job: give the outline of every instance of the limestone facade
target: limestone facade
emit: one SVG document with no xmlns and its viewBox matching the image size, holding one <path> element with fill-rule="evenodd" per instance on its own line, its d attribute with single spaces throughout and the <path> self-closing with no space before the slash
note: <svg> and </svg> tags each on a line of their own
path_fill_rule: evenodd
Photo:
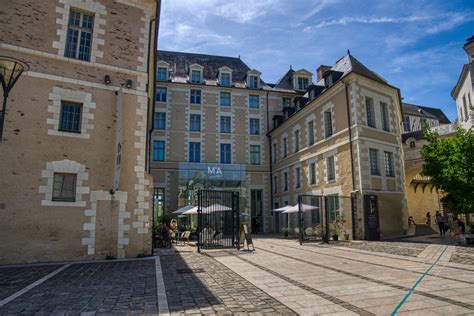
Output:
<svg viewBox="0 0 474 316">
<path fill-rule="evenodd" d="M 3 18 L 1 22 L 0 55 L 15 57 L 27 63 L 31 68 L 17 82 L 9 97 L 3 140 L 0 144 L 0 158 L 3 162 L 0 174 L 0 236 L 3 241 L 0 247 L 0 259 L 1 263 L 93 259 L 109 256 L 123 258 L 151 252 L 151 237 L 150 226 L 152 181 L 146 170 L 148 83 L 148 58 L 150 21 L 154 19 L 156 2 L 149 0 L 88 0 L 20 1 L 14 0 L 2 4 Z M 80 27 L 90 29 L 90 55 L 86 58 L 66 57 L 69 29 L 75 27 L 72 14 L 81 14 Z M 114 179 L 117 127 L 117 92 L 121 87 L 123 92 L 123 136 L 120 185 L 114 195 L 110 193 Z M 80 108 L 79 129 L 73 132 L 64 129 L 64 103 L 71 103 Z M 68 186 L 73 194 L 66 199 L 57 199 L 57 192 Z M 63 175 L 74 181 L 67 183 L 57 175 Z M 110 76 L 111 82 L 104 82 L 105 75 Z M 89 25 L 83 14 L 91 17 Z"/>
</svg>

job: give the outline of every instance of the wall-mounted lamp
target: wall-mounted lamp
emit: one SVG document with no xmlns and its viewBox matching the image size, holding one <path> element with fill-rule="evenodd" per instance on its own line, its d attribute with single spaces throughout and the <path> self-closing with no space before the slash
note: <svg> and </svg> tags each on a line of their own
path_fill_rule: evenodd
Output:
<svg viewBox="0 0 474 316">
<path fill-rule="evenodd" d="M 110 84 L 111 83 L 111 79 L 110 75 L 105 75 L 104 80 L 105 84 Z"/>
<path fill-rule="evenodd" d="M 133 83 L 134 82 L 130 79 L 129 78 L 126 82 L 126 86 L 127 88 L 131 88 Z"/>
</svg>

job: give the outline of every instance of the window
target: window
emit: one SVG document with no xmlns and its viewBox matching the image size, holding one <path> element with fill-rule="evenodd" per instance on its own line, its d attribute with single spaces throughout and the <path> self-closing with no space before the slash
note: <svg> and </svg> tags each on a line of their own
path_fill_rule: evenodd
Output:
<svg viewBox="0 0 474 316">
<path fill-rule="evenodd" d="M 165 141 L 159 140 L 153 142 L 153 160 L 156 161 L 164 161 L 165 159 Z"/>
<path fill-rule="evenodd" d="M 370 167 L 371 171 L 371 175 L 380 175 L 380 173 L 378 161 L 378 150 L 370 148 L 369 151 Z"/>
<path fill-rule="evenodd" d="M 160 81 L 167 81 L 168 79 L 168 68 L 164 67 L 158 67 L 157 70 L 157 80 Z"/>
<path fill-rule="evenodd" d="M 415 148 L 416 146 L 415 141 L 411 141 L 409 146 L 411 147 L 409 148 Z"/>
<path fill-rule="evenodd" d="M 274 187 L 274 193 L 277 193 L 278 191 L 278 178 L 275 174 L 273 183 Z"/>
<path fill-rule="evenodd" d="M 201 90 L 199 90 L 191 89 L 190 94 L 190 103 L 195 104 L 201 104 Z"/>
<path fill-rule="evenodd" d="M 367 125 L 371 127 L 376 127 L 375 122 L 375 115 L 374 108 L 373 99 L 369 98 L 366 97 L 366 109 L 367 121 Z"/>
<path fill-rule="evenodd" d="M 314 144 L 315 142 L 315 136 L 314 125 L 314 121 L 312 120 L 310 121 L 309 121 L 307 126 L 308 130 L 308 146 L 310 146 Z"/>
<path fill-rule="evenodd" d="M 382 126 L 383 130 L 388 131 L 389 131 L 389 122 L 387 104 L 382 102 L 380 103 L 381 109 L 381 114 Z"/>
<path fill-rule="evenodd" d="M 162 130 L 166 129 L 166 113 L 164 112 L 155 112 L 154 119 L 154 128 L 157 129 Z"/>
<path fill-rule="evenodd" d="M 324 112 L 325 132 L 325 136 L 326 138 L 330 137 L 333 133 L 332 126 L 332 115 L 330 111 L 325 111 L 327 112 Z"/>
<path fill-rule="evenodd" d="M 67 34 L 65 52 L 65 57 L 77 59 L 85 61 L 90 61 L 91 50 L 94 19 L 94 15 L 76 11 L 72 9 L 70 11 Z"/>
<path fill-rule="evenodd" d="M 464 121 L 468 121 L 469 117 L 469 114 L 467 105 L 466 101 L 466 97 L 467 96 L 463 95 L 463 100 L 464 116 Z"/>
<path fill-rule="evenodd" d="M 301 168 L 299 167 L 298 166 L 295 170 L 296 176 L 296 182 L 295 186 L 296 188 L 300 188 L 301 186 Z"/>
<path fill-rule="evenodd" d="M 220 147 L 220 161 L 221 163 L 230 164 L 231 162 L 231 145 L 229 144 L 221 144 Z"/>
<path fill-rule="evenodd" d="M 298 90 L 306 90 L 308 86 L 309 80 L 308 78 L 302 77 L 298 77 Z"/>
<path fill-rule="evenodd" d="M 190 131 L 201 131 L 201 115 L 199 114 L 190 114 L 190 128 L 189 126 Z"/>
<path fill-rule="evenodd" d="M 287 137 L 283 138 L 283 156 L 284 158 L 287 157 L 288 152 L 287 151 L 287 138 L 285 138 Z"/>
<path fill-rule="evenodd" d="M 311 163 L 309 167 L 310 179 L 310 184 L 314 185 L 315 183 L 316 185 L 316 163 L 314 162 L 312 163 Z"/>
<path fill-rule="evenodd" d="M 277 160 L 277 145 L 275 142 L 273 145 L 273 155 L 272 159 L 273 157 L 273 162 L 276 162 Z"/>
<path fill-rule="evenodd" d="M 259 134 L 260 124 L 260 120 L 257 118 L 250 118 L 249 121 L 249 133 L 252 135 L 257 135 Z"/>
<path fill-rule="evenodd" d="M 336 220 L 340 215 L 339 203 L 339 199 L 338 195 L 329 195 L 327 197 L 329 221 L 332 222 Z"/>
<path fill-rule="evenodd" d="M 258 109 L 259 107 L 259 96 L 257 95 L 249 95 L 249 108 L 253 108 Z"/>
<path fill-rule="evenodd" d="M 74 133 L 81 133 L 81 115 L 82 105 L 77 103 L 68 102 L 62 101 L 61 103 L 60 118 L 59 131 L 69 132 Z"/>
<path fill-rule="evenodd" d="M 200 143 L 196 142 L 190 142 L 189 145 L 189 162 L 199 163 L 200 161 Z"/>
<path fill-rule="evenodd" d="M 327 161 L 327 179 L 328 181 L 332 181 L 335 180 L 335 163 L 334 156 L 330 156 L 332 157 L 328 157 L 326 163 Z"/>
<path fill-rule="evenodd" d="M 220 119 L 220 132 L 223 133 L 231 133 L 231 117 L 229 116 L 221 116 Z"/>
<path fill-rule="evenodd" d="M 157 87 L 156 90 L 156 101 L 161 102 L 166 102 L 167 100 L 167 88 L 163 87 Z"/>
<path fill-rule="evenodd" d="M 299 151 L 300 150 L 299 141 L 299 130 L 295 130 L 297 131 L 294 131 L 294 135 L 295 153 Z"/>
<path fill-rule="evenodd" d="M 231 106 L 231 93 L 227 92 L 220 92 L 220 105 L 223 106 Z"/>
<path fill-rule="evenodd" d="M 52 201 L 56 201 L 75 202 L 76 200 L 76 186 L 77 174 L 69 173 L 54 173 L 53 182 L 53 186 Z"/>
<path fill-rule="evenodd" d="M 409 116 L 405 115 L 403 118 L 403 128 L 405 132 L 410 132 L 411 128 L 410 130 L 410 120 Z"/>
<path fill-rule="evenodd" d="M 286 107 L 290 107 L 291 105 L 291 98 L 287 97 L 283 97 L 282 100 L 282 109 Z"/>
<path fill-rule="evenodd" d="M 249 88 L 253 89 L 257 89 L 258 87 L 258 76 L 250 75 L 248 80 L 249 84 Z"/>
<path fill-rule="evenodd" d="M 260 165 L 261 161 L 260 160 L 260 145 L 250 145 L 250 164 L 255 165 Z"/>
<path fill-rule="evenodd" d="M 393 153 L 391 152 L 384 151 L 384 155 L 385 171 L 385 175 L 389 177 L 393 177 L 394 175 L 394 174 Z"/>
<path fill-rule="evenodd" d="M 221 73 L 220 76 L 220 85 L 223 86 L 231 86 L 231 82 L 230 75 L 229 73 Z"/>
<path fill-rule="evenodd" d="M 288 191 L 288 174 L 286 171 L 284 174 L 284 191 Z"/>
<path fill-rule="evenodd" d="M 191 73 L 191 83 L 201 83 L 201 71 L 199 70 L 192 70 Z"/>
</svg>

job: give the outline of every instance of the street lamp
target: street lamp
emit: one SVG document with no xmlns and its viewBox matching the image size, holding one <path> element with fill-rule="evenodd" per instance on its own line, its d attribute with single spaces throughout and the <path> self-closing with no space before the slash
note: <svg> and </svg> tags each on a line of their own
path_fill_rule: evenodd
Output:
<svg viewBox="0 0 474 316">
<path fill-rule="evenodd" d="M 0 142 L 2 141 L 3 131 L 6 113 L 6 109 L 7 101 L 9 93 L 22 73 L 25 71 L 28 71 L 29 67 L 26 63 L 12 57 L 0 56 L 0 79 L 3 89 L 3 105 L 1 113 L 0 124 Z"/>
</svg>

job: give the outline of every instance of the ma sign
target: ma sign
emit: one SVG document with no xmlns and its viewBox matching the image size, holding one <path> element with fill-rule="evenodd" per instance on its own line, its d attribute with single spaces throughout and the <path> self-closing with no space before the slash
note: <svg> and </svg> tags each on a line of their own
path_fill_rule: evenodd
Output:
<svg viewBox="0 0 474 316">
<path fill-rule="evenodd" d="M 207 170 L 208 175 L 213 176 L 221 176 L 223 175 L 222 171 L 220 167 L 208 167 Z"/>
</svg>

